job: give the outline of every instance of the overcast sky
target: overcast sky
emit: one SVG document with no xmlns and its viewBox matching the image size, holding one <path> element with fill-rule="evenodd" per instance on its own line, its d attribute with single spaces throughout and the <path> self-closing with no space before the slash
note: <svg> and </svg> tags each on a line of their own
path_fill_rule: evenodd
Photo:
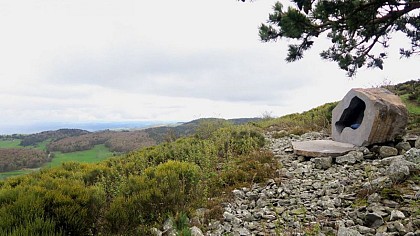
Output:
<svg viewBox="0 0 420 236">
<path fill-rule="evenodd" d="M 268 112 L 275 116 L 304 111 L 327 102 L 338 101 L 353 87 L 371 87 L 381 84 L 385 80 L 393 84 L 419 78 L 420 72 L 420 57 L 399 60 L 398 48 L 407 44 L 407 40 L 396 35 L 391 42 L 390 55 L 383 70 L 360 69 L 357 78 L 348 79 L 335 63 L 320 60 L 319 54 L 328 44 L 321 40 L 299 63 L 285 63 L 287 41 L 272 43 L 262 43 L 258 37 L 258 26 L 267 19 L 275 1 L 263 0 L 244 3 L 234 0 L 165 0 L 155 1 L 133 0 L 0 0 L 0 130 L 18 125 L 29 125 L 41 122 L 129 121 L 140 120 L 185 121 L 205 117 L 236 118 L 241 117 L 257 117 Z"/>
</svg>

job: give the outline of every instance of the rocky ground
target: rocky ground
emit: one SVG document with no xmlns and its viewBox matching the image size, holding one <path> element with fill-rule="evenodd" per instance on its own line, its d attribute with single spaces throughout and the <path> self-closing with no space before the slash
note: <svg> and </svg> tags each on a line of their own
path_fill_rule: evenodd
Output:
<svg viewBox="0 0 420 236">
<path fill-rule="evenodd" d="M 233 190 L 234 200 L 224 205 L 223 221 L 212 220 L 208 227 L 209 231 L 203 234 L 208 236 L 219 235 L 399 235 L 420 235 L 420 139 L 415 142 L 403 141 L 395 145 L 361 148 L 339 157 L 308 158 L 294 154 L 291 142 L 301 140 L 329 139 L 320 133 L 311 133 L 300 136 L 288 135 L 282 138 L 274 139 L 272 134 L 268 133 L 267 138 L 269 142 L 268 148 L 273 152 L 280 163 L 281 168 L 277 170 L 278 178 L 269 180 L 266 184 L 255 184 L 250 188 L 244 188 Z M 203 235 L 200 231 L 194 228 L 193 235 Z"/>
</svg>

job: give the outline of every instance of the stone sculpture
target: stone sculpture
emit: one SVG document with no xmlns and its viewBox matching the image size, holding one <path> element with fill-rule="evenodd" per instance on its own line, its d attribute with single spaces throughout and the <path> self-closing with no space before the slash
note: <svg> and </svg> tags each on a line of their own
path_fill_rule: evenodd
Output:
<svg viewBox="0 0 420 236">
<path fill-rule="evenodd" d="M 332 112 L 332 137 L 334 141 L 349 143 L 359 146 L 366 146 L 377 143 L 383 143 L 388 141 L 392 141 L 399 135 L 403 135 L 408 121 L 408 113 L 406 108 L 399 97 L 384 88 L 370 88 L 368 89 L 356 88 L 350 90 Z"/>
</svg>

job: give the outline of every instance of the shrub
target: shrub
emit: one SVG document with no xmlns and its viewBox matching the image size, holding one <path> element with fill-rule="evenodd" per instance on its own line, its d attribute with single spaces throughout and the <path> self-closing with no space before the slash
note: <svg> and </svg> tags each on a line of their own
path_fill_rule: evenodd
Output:
<svg viewBox="0 0 420 236">
<path fill-rule="evenodd" d="M 111 204 L 109 210 L 106 214 L 107 228 L 110 232 L 121 233 L 134 232 L 141 225 L 151 225 L 162 220 L 169 215 L 175 215 L 179 212 L 188 212 L 190 207 L 195 205 L 195 203 L 201 200 L 203 194 L 199 190 L 199 183 L 201 176 L 199 167 L 192 163 L 176 161 L 168 161 L 168 162 L 146 169 L 142 175 L 138 176 L 131 176 L 122 191 L 122 195 L 118 196 Z"/>
<path fill-rule="evenodd" d="M 86 188 L 83 183 L 70 179 L 60 179 L 43 176 L 43 178 L 32 185 L 27 183 L 19 185 L 15 187 L 4 187 L 0 193 L 0 232 L 7 232 L 12 235 L 35 235 L 62 234 L 60 233 L 79 235 L 85 235 L 91 232 L 91 227 L 97 220 L 99 216 L 99 210 L 103 201 L 102 194 L 95 188 Z"/>
<path fill-rule="evenodd" d="M 264 136 L 253 126 L 244 125 L 242 126 L 238 126 L 220 129 L 212 135 L 212 139 L 218 151 L 218 155 L 221 157 L 229 157 L 239 155 L 243 155 L 247 154 L 264 146 L 265 142 Z"/>
<path fill-rule="evenodd" d="M 275 170 L 278 166 L 278 164 L 274 157 L 272 153 L 268 151 L 254 151 L 252 153 L 234 158 L 228 163 L 224 167 L 219 176 L 215 179 L 216 183 L 215 185 L 218 186 L 222 185 L 223 186 L 236 187 L 246 185 L 248 186 L 256 182 L 261 182 L 268 178 L 273 178 L 274 176 Z"/>
</svg>

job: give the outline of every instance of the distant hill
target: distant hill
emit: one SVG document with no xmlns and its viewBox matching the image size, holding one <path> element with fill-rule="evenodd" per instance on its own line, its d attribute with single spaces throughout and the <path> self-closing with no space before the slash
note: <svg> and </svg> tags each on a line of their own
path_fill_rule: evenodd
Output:
<svg viewBox="0 0 420 236">
<path fill-rule="evenodd" d="M 51 140 L 58 140 L 63 138 L 70 137 L 78 136 L 89 133 L 89 131 L 78 129 L 58 129 L 60 130 L 52 131 L 46 131 L 25 136 L 23 136 L 23 138 L 20 144 L 22 146 L 34 146 L 42 142 L 50 139 Z"/>
<path fill-rule="evenodd" d="M 202 124 L 207 123 L 211 123 L 216 127 L 227 123 L 237 125 L 260 120 L 260 118 L 241 118 L 235 119 L 204 118 L 169 126 L 161 126 L 137 130 L 107 130 L 92 132 L 80 129 L 61 129 L 53 131 L 45 131 L 33 134 L 20 136 L 21 140 L 20 146 L 35 146 L 43 142 L 46 142 L 47 151 L 52 152 L 59 151 L 65 153 L 92 149 L 95 145 L 103 144 L 113 152 L 126 153 L 144 147 L 152 146 L 165 141 L 170 141 L 182 137 L 193 135 Z"/>
<path fill-rule="evenodd" d="M 261 120 L 261 118 L 242 118 L 232 119 L 210 118 L 202 118 L 198 119 L 176 125 L 177 126 L 166 126 L 150 128 L 143 130 L 150 135 L 148 136 L 153 139 L 158 143 L 171 140 L 182 137 L 193 135 L 196 131 L 199 126 L 204 123 L 212 123 L 214 124 L 227 122 L 231 124 L 238 125 L 250 122 Z"/>
<path fill-rule="evenodd" d="M 82 135 L 68 137 L 52 141 L 47 146 L 48 151 L 59 151 L 64 153 L 87 150 L 92 149 L 96 145 L 103 144 L 108 147 L 110 151 L 123 153 L 135 150 L 144 147 L 152 146 L 157 143 L 152 139 L 151 139 L 147 133 L 141 130 L 131 131 L 112 131 L 107 130 L 95 132 L 82 134 Z"/>
</svg>

